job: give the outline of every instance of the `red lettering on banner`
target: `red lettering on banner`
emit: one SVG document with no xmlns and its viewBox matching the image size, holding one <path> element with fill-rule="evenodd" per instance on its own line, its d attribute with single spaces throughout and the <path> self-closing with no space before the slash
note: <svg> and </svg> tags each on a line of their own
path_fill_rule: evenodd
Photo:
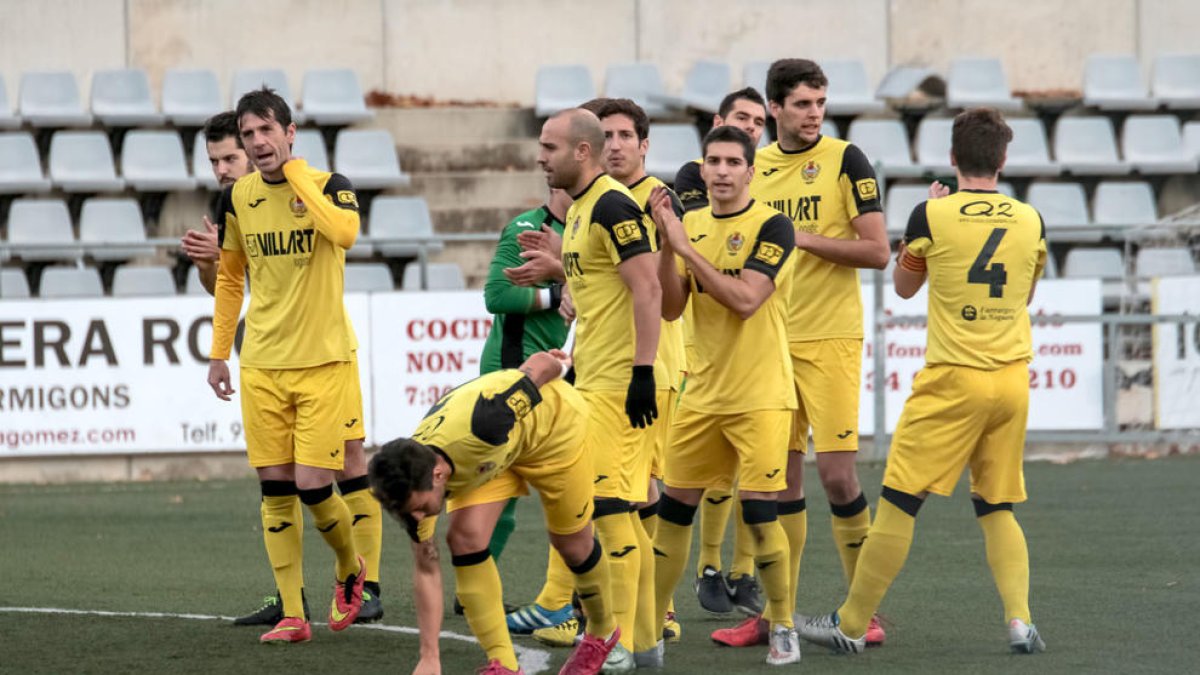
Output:
<svg viewBox="0 0 1200 675">
<path fill-rule="evenodd" d="M 407 373 L 416 373 L 429 372 L 433 373 L 448 372 L 463 372 L 464 358 L 463 352 L 438 352 L 410 352 L 406 354 L 407 368 Z"/>
<path fill-rule="evenodd" d="M 448 339 L 459 340 L 485 340 L 491 327 L 491 320 L 487 318 L 467 318 L 444 320 L 446 319 L 416 319 L 409 322 L 406 328 L 406 333 L 411 340 L 418 341 L 425 340 L 440 341 Z"/>
</svg>

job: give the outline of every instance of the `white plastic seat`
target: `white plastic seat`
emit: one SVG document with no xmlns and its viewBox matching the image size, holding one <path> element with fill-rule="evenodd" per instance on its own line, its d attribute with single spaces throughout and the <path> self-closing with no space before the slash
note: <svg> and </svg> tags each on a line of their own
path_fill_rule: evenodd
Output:
<svg viewBox="0 0 1200 675">
<path fill-rule="evenodd" d="M 860 148 L 871 162 L 881 164 L 884 175 L 890 178 L 916 177 L 922 174 L 921 167 L 915 165 L 912 159 L 907 133 L 902 122 L 898 120 L 884 119 L 867 120 L 859 118 L 851 122 L 847 140 Z"/>
<path fill-rule="evenodd" d="M 1200 159 L 1200 121 L 1194 120 L 1184 124 L 1182 133 L 1184 148 L 1188 157 Z"/>
<path fill-rule="evenodd" d="M 1125 267 L 1121 251 L 1114 248 L 1095 248 L 1075 247 L 1068 251 L 1064 262 L 1063 273 L 1063 278 L 1096 278 L 1104 280 L 1119 280 L 1124 278 Z"/>
<path fill-rule="evenodd" d="M 1011 118 L 1006 121 L 1013 133 L 1013 138 L 1007 148 L 1007 159 L 1002 171 L 1004 175 L 1016 177 L 1031 176 L 1057 176 L 1061 171 L 1058 164 L 1050 160 L 1048 144 L 1044 127 L 1039 119 L 1021 118 Z"/>
<path fill-rule="evenodd" d="M 98 270 L 94 268 L 48 267 L 43 272 L 40 283 L 39 292 L 39 297 L 46 299 L 97 298 L 104 296 L 103 284 Z"/>
<path fill-rule="evenodd" d="M 895 237 L 902 236 L 906 231 L 909 219 L 914 209 L 920 203 L 929 199 L 928 186 L 922 185 L 894 185 L 888 189 L 884 204 L 885 210 L 886 229 L 889 235 Z"/>
<path fill-rule="evenodd" d="M 645 168 L 647 173 L 664 181 L 673 181 L 677 170 L 685 163 L 701 156 L 701 140 L 695 127 L 689 124 L 651 124 L 649 132 L 649 147 L 645 161 Z"/>
<path fill-rule="evenodd" d="M 650 118 L 660 118 L 667 115 L 668 111 L 663 101 L 666 97 L 666 91 L 657 65 L 653 63 L 612 64 L 607 68 L 605 82 L 605 96 L 611 98 L 628 98 L 639 104 Z"/>
<path fill-rule="evenodd" d="M 286 74 L 283 69 L 239 69 L 234 71 L 230 91 L 230 109 L 236 109 L 240 97 L 248 92 L 260 89 L 265 86 L 271 89 L 286 102 L 291 112 L 293 122 L 298 125 L 303 123 L 306 119 L 306 115 L 298 110 L 293 98 Z"/>
<path fill-rule="evenodd" d="M 319 130 L 313 129 L 298 129 L 296 134 L 292 150 L 292 157 L 303 157 L 311 167 L 323 171 L 329 171 L 330 167 L 328 154 L 323 136 Z"/>
<path fill-rule="evenodd" d="M 832 138 L 841 138 L 836 124 L 829 120 L 822 121 L 821 134 Z M 766 132 L 764 130 L 763 138 L 767 136 Z"/>
<path fill-rule="evenodd" d="M 132 130 L 126 135 L 122 152 L 122 174 L 127 183 L 140 192 L 163 192 L 194 189 L 196 182 L 188 173 L 182 142 L 175 131 Z"/>
<path fill-rule="evenodd" d="M 766 89 L 767 77 L 771 63 L 770 61 L 753 61 L 743 64 L 743 87 L 752 87 L 766 99 Z"/>
<path fill-rule="evenodd" d="M 723 62 L 705 61 L 697 61 L 686 77 L 681 93 L 677 100 L 680 107 L 688 107 L 715 114 L 718 110 L 721 101 L 731 88 L 731 76 L 728 64 Z"/>
<path fill-rule="evenodd" d="M 35 127 L 57 128 L 62 127 L 86 127 L 91 125 L 93 117 L 85 111 L 82 103 L 77 82 L 73 73 L 65 71 L 24 72 L 21 79 L 19 99 L 19 113 L 24 120 Z"/>
<path fill-rule="evenodd" d="M 989 58 L 966 57 L 954 59 L 951 64 L 947 84 L 947 105 L 952 108 L 966 108 L 980 106 L 992 107 L 1004 111 L 1016 111 L 1022 109 L 1022 102 L 1012 96 L 1003 67 L 999 59 Z"/>
<path fill-rule="evenodd" d="M 49 169 L 50 178 L 53 184 L 66 192 L 120 192 L 125 188 L 125 182 L 116 176 L 112 152 L 107 135 L 99 131 L 58 131 L 53 135 L 50 146 Z"/>
<path fill-rule="evenodd" d="M 916 156 L 917 162 L 924 170 L 939 174 L 953 174 L 953 168 L 950 162 L 951 136 L 953 119 L 924 117 L 918 125 L 916 136 Z"/>
<path fill-rule="evenodd" d="M 858 59 L 831 59 L 821 61 L 820 65 L 828 80 L 826 112 L 831 115 L 855 115 L 880 112 L 886 108 L 884 102 L 876 99 L 868 79 L 864 63 Z"/>
<path fill-rule="evenodd" d="M 0 132 L 0 194 L 44 193 L 50 190 L 51 182 L 44 176 L 38 151 L 32 135 L 27 132 Z"/>
<path fill-rule="evenodd" d="M 370 119 L 375 115 L 366 108 L 364 95 L 356 73 L 350 69 L 330 69 L 326 70 L 309 70 L 304 73 L 302 95 L 302 107 L 305 117 L 321 126 L 337 126 L 348 125 Z"/>
<path fill-rule="evenodd" d="M 15 199 L 10 208 L 8 222 L 8 242 L 12 244 L 51 244 L 66 245 L 75 243 L 75 237 L 66 203 L 59 199 Z M 30 248 L 12 252 L 13 256 L 28 261 L 76 260 L 83 254 L 79 246 L 60 246 L 53 248 Z"/>
<path fill-rule="evenodd" d="M 546 118 L 564 109 L 576 107 L 589 100 L 596 97 L 596 89 L 589 70 L 585 65 L 563 65 L 559 66 L 540 66 L 536 74 L 535 95 L 535 115 L 539 118 Z"/>
<path fill-rule="evenodd" d="M 5 83 L 4 78 L 0 76 L 0 129 L 12 129 L 19 128 L 21 124 L 21 118 L 13 114 L 12 108 Z"/>
<path fill-rule="evenodd" d="M 1131 115 L 1123 122 L 1121 143 L 1123 156 L 1140 174 L 1154 174 L 1196 173 L 1197 159 L 1189 156 L 1184 146 L 1178 119 L 1173 115 Z"/>
<path fill-rule="evenodd" d="M 27 278 L 21 269 L 0 269 L 0 299 L 14 300 L 21 299 L 27 299 L 31 297 L 30 289 Z"/>
<path fill-rule="evenodd" d="M 1132 167 L 1118 158 L 1116 135 L 1110 118 L 1099 116 L 1081 116 L 1077 117 L 1060 117 L 1055 127 L 1054 140 L 1054 156 L 1062 168 L 1073 175 L 1121 175 L 1129 173 Z"/>
<path fill-rule="evenodd" d="M 1099 241 L 1101 235 L 1100 231 L 1086 229 L 1091 223 L 1085 191 L 1080 183 L 1047 183 L 1035 182 L 1029 186 L 1025 201 L 1036 209 L 1041 215 L 1048 231 L 1047 238 L 1053 241 Z"/>
<path fill-rule="evenodd" d="M 217 77 L 213 71 L 205 69 L 192 70 L 180 69 L 170 69 L 165 72 L 162 85 L 162 111 L 170 120 L 173 125 L 180 127 L 194 127 L 203 125 L 208 118 L 225 110 Z"/>
<path fill-rule="evenodd" d="M 1158 221 L 1156 204 L 1153 190 L 1148 183 L 1137 181 L 1104 181 L 1097 185 L 1093 198 L 1093 221 L 1098 224 L 1135 226 L 1151 224 Z"/>
<path fill-rule="evenodd" d="M 419 243 L 378 243 L 380 239 L 411 237 L 433 237 L 434 231 L 429 209 L 423 197 L 379 196 L 372 201 L 368 225 L 375 248 L 381 255 L 392 257 L 410 257 L 418 255 L 420 248 Z M 426 252 L 440 252 L 444 247 L 441 241 L 426 244 Z"/>
<path fill-rule="evenodd" d="M 464 290 L 466 286 L 461 269 L 457 263 L 428 263 L 427 268 L 427 290 L 434 291 L 443 291 Z M 402 291 L 420 291 L 420 265 L 415 262 L 405 266 L 402 283 Z"/>
<path fill-rule="evenodd" d="M 356 189 L 364 190 L 383 189 L 406 186 L 410 183 L 410 177 L 401 171 L 395 143 L 390 133 L 383 129 L 341 129 L 337 135 L 334 154 L 334 169 L 348 178 Z"/>
<path fill-rule="evenodd" d="M 218 190 L 220 186 L 212 170 L 211 163 L 208 157 L 206 140 L 203 129 L 196 132 L 193 145 L 192 164 L 193 176 L 199 187 L 212 191 Z"/>
<path fill-rule="evenodd" d="M 164 266 L 126 266 L 118 267 L 114 274 L 112 285 L 112 297 L 154 297 L 175 296 L 177 292 L 172 270 Z"/>
<path fill-rule="evenodd" d="M 1084 104 L 1101 110 L 1124 111 L 1154 110 L 1158 102 L 1148 95 L 1148 89 L 1142 74 L 1141 67 L 1135 55 L 1118 55 L 1092 54 L 1087 58 L 1084 75 Z"/>
<path fill-rule="evenodd" d="M 385 263 L 350 263 L 345 266 L 344 287 L 345 293 L 364 292 L 394 291 L 394 283 L 389 266 Z"/>
<path fill-rule="evenodd" d="M 875 91 L 875 97 L 882 100 L 892 99 L 899 100 L 908 99 L 927 79 L 938 75 L 935 71 L 926 67 L 901 65 L 894 67 L 883 77 Z"/>
<path fill-rule="evenodd" d="M 1185 247 L 1142 247 L 1137 253 L 1135 260 L 1135 275 L 1140 278 L 1146 278 L 1172 276 L 1187 276 L 1195 274 L 1197 270 L 1196 264 L 1190 250 Z"/>
<path fill-rule="evenodd" d="M 1154 62 L 1153 85 L 1153 95 L 1161 102 L 1166 104 L 1168 108 L 1190 110 L 1200 109 L 1200 54 L 1159 55 Z"/>
<path fill-rule="evenodd" d="M 91 198 L 84 202 L 80 216 L 80 241 L 92 259 L 103 261 L 124 260 L 140 256 L 153 256 L 154 248 L 150 246 L 136 246 L 146 241 L 146 236 L 143 216 L 137 200 L 128 198 Z M 129 243 L 128 247 L 91 246 L 95 244 L 110 244 Z"/>
<path fill-rule="evenodd" d="M 164 118 L 158 111 L 152 97 L 146 72 L 140 69 L 99 70 L 92 76 L 91 95 L 91 111 L 105 125 L 111 127 L 126 127 L 161 124 Z"/>
</svg>

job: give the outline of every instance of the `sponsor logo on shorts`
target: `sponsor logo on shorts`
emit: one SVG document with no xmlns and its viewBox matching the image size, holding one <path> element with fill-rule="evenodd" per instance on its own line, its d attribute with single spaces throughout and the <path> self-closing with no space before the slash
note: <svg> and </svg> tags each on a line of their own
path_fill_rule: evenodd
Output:
<svg viewBox="0 0 1200 675">
<path fill-rule="evenodd" d="M 867 539 L 867 535 L 865 535 L 857 542 L 852 542 L 847 544 L 847 547 L 853 549 L 857 549 L 862 547 Z"/>
<path fill-rule="evenodd" d="M 706 501 L 711 504 L 716 505 L 722 504 L 732 498 L 732 494 L 719 497 L 707 497 Z"/>
<path fill-rule="evenodd" d="M 854 433 L 852 429 L 848 429 L 840 434 L 837 434 L 837 438 L 842 439 L 846 439 L 850 437 Z"/>
<path fill-rule="evenodd" d="M 781 469 L 777 468 L 766 474 L 766 477 L 769 479 L 775 478 L 774 477 L 779 474 L 780 470 Z"/>
<path fill-rule="evenodd" d="M 351 418 L 350 421 L 345 424 L 344 427 L 348 429 L 353 427 L 358 421 L 358 418 L 354 417 L 356 418 Z"/>
<path fill-rule="evenodd" d="M 335 458 L 340 454 L 341 450 L 340 446 L 339 448 L 336 449 L 330 452 L 330 456 L 331 458 Z"/>
<path fill-rule="evenodd" d="M 599 592 L 591 592 L 589 593 L 582 593 L 578 596 L 581 601 L 589 599 L 597 596 Z"/>
<path fill-rule="evenodd" d="M 352 527 L 356 525 L 360 520 L 371 517 L 369 514 L 354 514 L 352 523 Z"/>
<path fill-rule="evenodd" d="M 576 519 L 580 519 L 584 518 L 587 514 L 589 510 L 590 504 L 585 504 L 582 510 L 577 514 L 575 516 Z"/>
<path fill-rule="evenodd" d="M 756 567 L 758 570 L 762 570 L 766 569 L 775 563 L 777 561 L 771 560 L 756 562 Z"/>
<path fill-rule="evenodd" d="M 605 475 L 602 474 L 597 476 L 594 480 L 594 484 L 597 484 L 602 481 L 607 479 L 608 477 L 609 476 Z"/>
</svg>

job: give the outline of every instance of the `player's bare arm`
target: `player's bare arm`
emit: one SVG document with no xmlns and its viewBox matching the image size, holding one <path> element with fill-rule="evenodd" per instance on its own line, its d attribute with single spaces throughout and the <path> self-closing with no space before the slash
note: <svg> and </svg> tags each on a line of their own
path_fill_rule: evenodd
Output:
<svg viewBox="0 0 1200 675">
<path fill-rule="evenodd" d="M 797 248 L 834 263 L 848 267 L 884 269 L 891 254 L 883 214 L 877 211 L 862 214 L 852 220 L 851 224 L 857 235 L 857 239 L 841 239 L 825 237 L 817 234 L 797 231 L 795 240 Z"/>
<path fill-rule="evenodd" d="M 627 259 L 619 264 L 618 272 L 626 286 L 630 289 L 632 295 L 636 336 L 634 366 L 652 366 L 656 358 L 660 329 L 662 292 L 657 272 L 658 255 L 653 254 L 640 254 Z"/>
<path fill-rule="evenodd" d="M 413 588 L 419 635 L 419 661 L 413 671 L 413 675 L 441 675 L 440 652 L 438 639 L 441 630 L 443 611 L 443 592 L 439 552 L 435 540 L 431 539 L 427 541 L 411 543 L 414 561 L 413 574 Z"/>
<path fill-rule="evenodd" d="M 649 203 L 652 216 L 661 235 L 660 239 L 662 247 L 659 256 L 658 275 L 662 293 L 662 318 L 666 320 L 675 320 L 681 316 L 686 305 L 690 289 L 685 279 L 678 274 L 675 260 L 676 240 L 690 247 L 683 225 L 675 213 L 669 191 L 661 187 L 652 191 Z"/>
<path fill-rule="evenodd" d="M 565 375 L 571 364 L 571 359 L 564 351 L 555 349 L 550 351 L 533 353 L 519 368 L 521 372 L 525 373 L 535 385 L 539 388 L 548 383 Z"/>
</svg>

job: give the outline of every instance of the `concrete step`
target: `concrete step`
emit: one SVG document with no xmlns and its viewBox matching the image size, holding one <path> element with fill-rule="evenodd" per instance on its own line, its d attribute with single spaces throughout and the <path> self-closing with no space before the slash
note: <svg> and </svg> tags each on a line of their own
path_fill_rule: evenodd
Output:
<svg viewBox="0 0 1200 675">
<path fill-rule="evenodd" d="M 486 206 L 470 208 L 460 208 L 448 207 L 431 209 L 431 216 L 435 232 L 444 233 L 475 233 L 490 232 L 498 234 L 516 215 L 539 206 L 541 202 L 525 206 Z"/>
<path fill-rule="evenodd" d="M 532 109 L 504 108 L 416 108 L 412 109 L 376 109 L 376 117 L 364 125 L 368 127 L 388 129 L 399 144 L 431 142 L 462 142 L 493 141 L 504 139 L 536 138 L 540 130 Z"/>
<path fill-rule="evenodd" d="M 538 142 L 533 139 L 505 139 L 467 142 L 459 141 L 437 141 L 417 143 L 402 143 L 398 145 L 400 164 L 407 173 L 493 171 L 529 171 L 537 168 Z"/>
<path fill-rule="evenodd" d="M 506 172 L 443 172 L 415 174 L 408 192 L 423 196 L 431 208 L 474 208 L 512 205 L 519 206 L 528 204 L 530 208 L 543 202 L 549 192 L 542 171 L 510 171 Z"/>
</svg>

